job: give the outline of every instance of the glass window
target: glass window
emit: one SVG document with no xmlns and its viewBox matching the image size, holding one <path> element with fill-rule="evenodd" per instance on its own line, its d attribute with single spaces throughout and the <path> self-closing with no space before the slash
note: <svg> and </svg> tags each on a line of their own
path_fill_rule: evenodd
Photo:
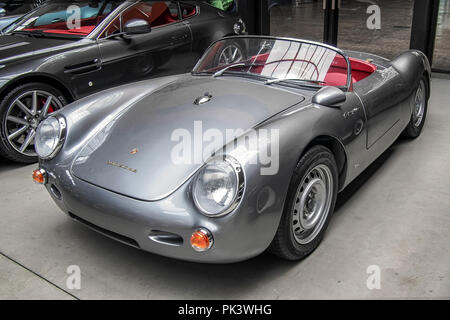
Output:
<svg viewBox="0 0 450 320">
<path fill-rule="evenodd" d="M 353 50 L 372 53 L 391 59 L 410 48 L 411 29 L 414 0 L 346 0 L 341 2 L 341 6 L 339 10 L 338 46 L 340 49 Z"/>
<path fill-rule="evenodd" d="M 440 0 L 437 26 L 434 51 L 433 58 L 433 68 L 450 71 L 450 10 L 450 0 Z"/>
<path fill-rule="evenodd" d="M 33 4 L 33 1 L 2 1 L 4 2 L 0 2 L 0 7 L 4 9 L 5 11 L 5 15 L 15 15 L 24 14 L 35 8 L 35 4 Z"/>
<path fill-rule="evenodd" d="M 43 36 L 47 35 L 70 36 L 86 36 L 118 6 L 118 2 L 114 1 L 76 1 L 70 2 L 57 2 L 44 5 L 33 13 L 26 16 L 12 29 L 7 32 L 35 33 L 39 32 Z"/>
<path fill-rule="evenodd" d="M 323 42 L 323 27 L 324 19 L 323 0 L 269 0 L 270 24 L 270 29 L 271 35 L 276 36 L 290 37 Z"/>
<path fill-rule="evenodd" d="M 179 21 L 177 2 L 169 1 L 144 1 L 133 5 L 122 13 L 121 17 L 122 22 L 118 16 L 107 28 L 103 34 L 104 37 L 120 32 L 121 28 L 120 22 L 124 25 L 129 21 L 133 19 L 141 19 L 145 20 L 150 24 L 152 28 L 159 27 Z"/>
<path fill-rule="evenodd" d="M 271 81 L 275 80 L 296 85 L 315 87 L 325 85 L 343 87 L 347 86 L 348 72 L 348 66 L 346 58 L 336 51 L 328 47 L 308 42 L 258 37 L 243 38 L 222 39 L 209 48 L 194 70 L 194 74 L 210 74 L 222 71 L 233 75 L 260 78 Z"/>
</svg>

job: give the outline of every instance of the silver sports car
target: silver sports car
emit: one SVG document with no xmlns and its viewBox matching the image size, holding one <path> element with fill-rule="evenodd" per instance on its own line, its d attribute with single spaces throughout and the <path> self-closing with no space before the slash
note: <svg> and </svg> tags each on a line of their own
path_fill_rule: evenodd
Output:
<svg viewBox="0 0 450 320">
<path fill-rule="evenodd" d="M 210 263 L 229 263 L 254 257 L 267 249 L 281 257 L 292 260 L 301 259 L 313 251 L 322 239 L 333 212 L 337 194 L 342 190 L 378 157 L 401 135 L 411 138 L 419 136 L 424 125 L 430 91 L 430 66 L 426 57 L 419 51 L 408 51 L 391 60 L 365 53 L 344 51 L 324 44 L 294 39 L 253 36 L 227 37 L 212 44 L 191 73 L 139 82 L 111 89 L 85 98 L 49 115 L 38 127 L 35 144 L 40 160 L 38 169 L 33 172 L 34 181 L 44 184 L 56 204 L 72 218 L 105 235 L 134 247 L 173 258 Z"/>
</svg>

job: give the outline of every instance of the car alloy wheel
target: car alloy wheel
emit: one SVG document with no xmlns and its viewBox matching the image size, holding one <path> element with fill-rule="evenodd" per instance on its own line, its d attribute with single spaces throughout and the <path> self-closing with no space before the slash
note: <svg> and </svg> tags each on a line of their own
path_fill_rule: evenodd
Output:
<svg viewBox="0 0 450 320">
<path fill-rule="evenodd" d="M 34 139 L 38 125 L 44 119 L 57 110 L 63 107 L 61 100 L 51 93 L 41 90 L 26 91 L 18 97 L 9 105 L 5 119 L 4 128 L 9 145 L 15 150 L 24 156 L 35 157 L 36 153 L 34 149 Z"/>
<path fill-rule="evenodd" d="M 292 222 L 293 233 L 296 241 L 300 244 L 306 244 L 311 242 L 321 230 L 329 212 L 332 201 L 333 193 L 333 177 L 331 171 L 326 165 L 320 164 L 310 170 L 304 177 L 298 188 L 295 198 L 295 202 L 293 207 Z"/>
<path fill-rule="evenodd" d="M 243 55 L 241 50 L 239 46 L 235 44 L 230 44 L 224 48 L 219 56 L 219 65 L 226 65 L 239 62 L 243 60 Z"/>
</svg>

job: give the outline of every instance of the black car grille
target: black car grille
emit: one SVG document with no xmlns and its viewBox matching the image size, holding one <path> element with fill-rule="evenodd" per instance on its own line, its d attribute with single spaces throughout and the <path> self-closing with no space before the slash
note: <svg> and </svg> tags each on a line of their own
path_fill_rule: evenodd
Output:
<svg viewBox="0 0 450 320">
<path fill-rule="evenodd" d="M 103 228 L 81 218 L 70 212 L 69 211 L 69 216 L 73 219 L 81 223 L 94 230 L 118 241 L 136 248 L 140 248 L 139 244 L 133 239 L 119 234 Z"/>
</svg>

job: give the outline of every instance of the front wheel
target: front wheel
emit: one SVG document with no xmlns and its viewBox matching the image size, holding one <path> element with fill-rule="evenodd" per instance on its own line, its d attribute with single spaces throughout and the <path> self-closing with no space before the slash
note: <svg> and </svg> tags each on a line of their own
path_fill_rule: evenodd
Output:
<svg viewBox="0 0 450 320">
<path fill-rule="evenodd" d="M 413 139 L 418 137 L 421 133 L 424 125 L 427 113 L 428 103 L 428 83 L 426 75 L 423 75 L 416 90 L 413 102 L 412 110 L 412 114 L 409 122 L 403 133 L 403 136 Z"/>
<path fill-rule="evenodd" d="M 15 88 L 6 96 L 0 104 L 0 155 L 10 160 L 21 163 L 33 163 L 37 161 L 37 156 L 34 146 L 34 139 L 39 123 L 54 112 L 62 108 L 67 103 L 61 92 L 52 86 L 42 83 L 29 83 Z"/>
<path fill-rule="evenodd" d="M 327 148 L 323 146 L 314 146 L 306 152 L 299 162 L 292 177 L 282 217 L 276 234 L 269 248 L 270 252 L 283 258 L 290 260 L 298 260 L 303 258 L 312 252 L 319 244 L 324 234 L 334 210 L 337 195 L 338 183 L 338 169 L 332 152 Z"/>
</svg>

